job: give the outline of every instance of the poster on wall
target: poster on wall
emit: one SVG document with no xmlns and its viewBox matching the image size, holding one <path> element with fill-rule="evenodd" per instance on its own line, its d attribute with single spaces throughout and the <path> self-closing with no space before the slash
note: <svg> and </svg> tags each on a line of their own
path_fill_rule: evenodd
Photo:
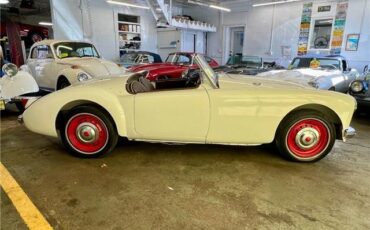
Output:
<svg viewBox="0 0 370 230">
<path fill-rule="evenodd" d="M 305 3 L 303 6 L 301 21 L 300 27 L 300 31 L 298 43 L 298 56 L 302 56 L 307 54 L 308 46 L 308 42 L 310 26 L 312 12 L 312 8 L 313 4 L 312 2 L 308 3 Z"/>
<path fill-rule="evenodd" d="M 346 46 L 345 50 L 348 51 L 357 51 L 359 42 L 360 35 L 358 34 L 348 34 L 347 37 Z"/>
<path fill-rule="evenodd" d="M 343 41 L 344 30 L 345 26 L 347 10 L 348 6 L 348 1 L 344 1 L 346 2 L 339 2 L 337 5 L 335 20 L 334 25 L 333 36 L 331 44 L 331 49 L 330 53 L 333 54 L 338 54 L 338 56 L 341 52 L 341 48 Z"/>
</svg>

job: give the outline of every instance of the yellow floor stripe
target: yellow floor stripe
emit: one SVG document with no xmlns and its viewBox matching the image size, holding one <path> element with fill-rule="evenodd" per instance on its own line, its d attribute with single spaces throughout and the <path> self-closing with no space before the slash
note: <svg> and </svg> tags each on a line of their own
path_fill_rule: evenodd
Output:
<svg viewBox="0 0 370 230">
<path fill-rule="evenodd" d="M 30 230 L 44 230 L 53 229 L 44 217 L 32 202 L 27 195 L 0 161 L 0 182 L 1 186 L 12 202 L 18 212 Z"/>
</svg>

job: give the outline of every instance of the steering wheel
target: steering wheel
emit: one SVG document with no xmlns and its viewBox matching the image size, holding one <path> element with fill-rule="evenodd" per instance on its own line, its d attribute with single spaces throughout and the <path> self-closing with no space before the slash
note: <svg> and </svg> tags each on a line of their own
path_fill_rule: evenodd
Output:
<svg viewBox="0 0 370 230">
<path fill-rule="evenodd" d="M 200 75 L 200 71 L 198 69 L 194 69 L 190 70 L 188 68 L 187 80 L 186 85 L 189 86 L 195 86 L 199 85 L 201 80 Z"/>
</svg>

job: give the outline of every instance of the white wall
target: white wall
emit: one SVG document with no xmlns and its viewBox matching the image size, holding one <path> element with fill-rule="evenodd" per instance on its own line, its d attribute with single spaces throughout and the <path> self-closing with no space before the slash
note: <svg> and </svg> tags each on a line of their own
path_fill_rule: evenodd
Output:
<svg viewBox="0 0 370 230">
<path fill-rule="evenodd" d="M 119 49 L 117 27 L 117 14 L 120 13 L 140 16 L 141 24 L 141 41 L 142 39 L 141 50 L 156 52 L 157 50 L 156 46 L 157 42 L 156 29 L 156 23 L 150 10 L 138 9 L 110 4 L 102 0 L 51 0 L 52 16 L 54 34 L 54 38 L 59 39 L 86 40 L 93 42 L 104 58 L 111 60 L 118 60 L 119 56 Z"/>
<path fill-rule="evenodd" d="M 243 53 L 249 55 L 257 55 L 263 57 L 265 61 L 270 61 L 274 60 L 283 65 L 286 66 L 293 57 L 297 55 L 298 41 L 302 10 L 304 2 L 333 2 L 333 0 L 316 0 L 295 2 L 273 6 L 253 7 L 251 6 L 254 1 L 249 1 L 228 3 L 224 6 L 231 8 L 232 12 L 221 12 L 205 7 L 184 8 L 184 14 L 188 14 L 196 18 L 216 25 L 218 30 L 217 33 L 208 33 L 208 55 L 225 64 L 227 58 L 227 54 L 225 44 L 227 43 L 225 34 L 228 26 L 246 25 L 245 37 Z M 350 65 L 362 71 L 363 66 L 370 63 L 370 0 L 349 0 L 349 5 L 342 47 L 342 54 L 349 59 Z M 348 33 L 361 33 L 360 39 L 359 50 L 355 52 L 345 51 L 345 41 Z M 291 48 L 291 55 L 282 57 L 282 46 L 287 46 Z M 223 52 L 226 57 L 222 60 Z"/>
<path fill-rule="evenodd" d="M 341 55 L 345 56 L 349 61 L 350 66 L 362 71 L 363 67 L 366 65 L 370 65 L 370 0 L 350 0 L 349 4 L 346 24 L 345 28 L 344 41 L 342 45 L 342 50 Z M 359 44 L 358 51 L 345 51 L 345 43 L 347 34 L 352 34 L 355 33 L 360 33 L 360 39 Z"/>
</svg>

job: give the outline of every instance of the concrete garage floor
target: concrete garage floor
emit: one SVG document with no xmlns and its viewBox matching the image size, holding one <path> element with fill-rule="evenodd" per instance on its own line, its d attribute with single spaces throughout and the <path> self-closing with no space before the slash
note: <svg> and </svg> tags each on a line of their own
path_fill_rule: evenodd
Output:
<svg viewBox="0 0 370 230">
<path fill-rule="evenodd" d="M 370 229 L 370 113 L 354 118 L 353 125 L 358 131 L 358 136 L 347 143 L 337 142 L 334 149 L 325 159 L 313 164 L 303 164 L 288 162 L 282 159 L 269 146 L 255 147 L 246 147 L 203 145 L 177 145 L 173 146 L 135 142 L 129 143 L 122 142 L 113 153 L 104 158 L 87 160 L 71 157 L 55 139 L 32 133 L 16 122 L 16 113 L 2 113 L 1 124 L 1 161 L 17 181 L 53 227 L 57 229 Z M 1 229 L 27 229 L 25 225 L 5 193 L 1 191 Z"/>
</svg>

